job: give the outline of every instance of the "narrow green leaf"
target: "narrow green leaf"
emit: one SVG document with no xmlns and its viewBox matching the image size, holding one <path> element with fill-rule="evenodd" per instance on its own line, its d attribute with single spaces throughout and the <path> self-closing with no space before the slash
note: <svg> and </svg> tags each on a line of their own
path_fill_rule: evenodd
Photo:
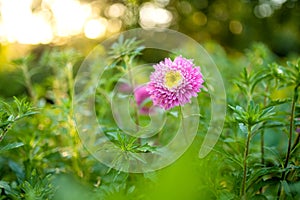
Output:
<svg viewBox="0 0 300 200">
<path fill-rule="evenodd" d="M 258 194 L 254 195 L 252 198 L 251 196 L 251 200 L 268 200 L 268 199 L 265 195 L 261 194 Z"/>
<path fill-rule="evenodd" d="M 285 192 L 286 195 L 291 196 L 291 190 L 289 185 L 286 180 L 282 180 L 284 181 L 281 181 L 281 183 Z"/>
<path fill-rule="evenodd" d="M 0 147 L 0 153 L 4 152 L 5 151 L 6 151 L 20 147 L 24 145 L 24 143 L 20 142 L 13 142 L 15 143 L 11 143 L 3 147 Z"/>
</svg>

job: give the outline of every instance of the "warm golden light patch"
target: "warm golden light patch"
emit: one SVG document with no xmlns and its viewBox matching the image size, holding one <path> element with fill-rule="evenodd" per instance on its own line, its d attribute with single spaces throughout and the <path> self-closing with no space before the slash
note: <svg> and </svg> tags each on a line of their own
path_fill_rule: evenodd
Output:
<svg viewBox="0 0 300 200">
<path fill-rule="evenodd" d="M 169 89 L 171 89 L 176 87 L 182 83 L 182 76 L 180 72 L 178 71 L 168 71 L 165 75 L 164 82 L 165 86 Z"/>
</svg>

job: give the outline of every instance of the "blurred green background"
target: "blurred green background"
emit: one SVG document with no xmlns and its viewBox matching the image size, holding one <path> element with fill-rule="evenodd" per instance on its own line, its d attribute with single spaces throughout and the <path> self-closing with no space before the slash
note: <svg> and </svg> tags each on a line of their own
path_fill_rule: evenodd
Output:
<svg viewBox="0 0 300 200">
<path fill-rule="evenodd" d="M 263 42 L 278 56 L 289 56 L 300 52 L 300 3 L 296 0 L 192 0 L 188 1 L 182 0 L 158 0 L 148 1 L 130 0 L 116 1 L 100 0 L 94 1 L 62 0 L 28 0 L 24 1 L 12 0 L 0 0 L 0 8 L 1 12 L 0 19 L 0 96 L 10 96 L 21 93 L 24 88 L 9 77 L 17 75 L 10 61 L 23 56 L 31 52 L 38 58 L 45 50 L 57 47 L 59 48 L 72 47 L 86 55 L 95 45 L 114 34 L 133 28 L 140 27 L 145 29 L 162 28 L 170 28 L 186 34 L 202 44 L 212 41 L 220 44 L 231 56 L 237 56 L 255 42 Z M 7 88 L 5 83 L 11 81 L 11 88 Z"/>
</svg>

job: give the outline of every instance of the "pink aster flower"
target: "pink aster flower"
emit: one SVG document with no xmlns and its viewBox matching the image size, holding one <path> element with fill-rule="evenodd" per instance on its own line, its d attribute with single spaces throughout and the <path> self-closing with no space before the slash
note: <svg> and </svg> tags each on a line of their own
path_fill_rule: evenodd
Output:
<svg viewBox="0 0 300 200">
<path fill-rule="evenodd" d="M 300 126 L 297 126 L 296 128 L 296 132 L 299 133 L 300 133 Z"/>
<path fill-rule="evenodd" d="M 155 70 L 150 77 L 150 81 L 148 84 L 147 90 L 151 96 L 150 97 L 153 101 L 154 105 L 157 105 L 167 110 L 180 105 L 182 106 L 186 104 L 191 102 L 191 98 L 197 96 L 197 94 L 203 86 L 203 82 L 204 82 L 202 74 L 200 71 L 200 67 L 194 67 L 193 61 L 182 57 L 183 56 L 178 56 L 172 61 L 169 57 L 154 66 Z"/>
<path fill-rule="evenodd" d="M 300 126 L 299 121 L 300 123 L 300 118 L 299 117 L 295 119 L 296 123 L 296 132 L 299 133 L 300 133 Z"/>
<path fill-rule="evenodd" d="M 135 100 L 139 108 L 139 110 L 140 114 L 145 115 L 149 114 L 152 106 L 152 101 L 150 102 L 146 102 L 146 100 L 150 99 L 150 95 L 148 91 L 147 90 L 147 86 L 145 85 L 137 87 L 134 91 L 134 94 Z"/>
<path fill-rule="evenodd" d="M 130 84 L 125 82 L 122 82 L 118 83 L 117 87 L 117 91 L 122 93 L 124 94 L 128 94 L 132 93 L 133 89 L 130 85 Z"/>
</svg>

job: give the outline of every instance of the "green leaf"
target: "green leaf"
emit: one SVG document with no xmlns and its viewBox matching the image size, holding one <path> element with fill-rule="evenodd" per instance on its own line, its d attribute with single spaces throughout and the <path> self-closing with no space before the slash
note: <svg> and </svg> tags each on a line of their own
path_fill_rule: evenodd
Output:
<svg viewBox="0 0 300 200">
<path fill-rule="evenodd" d="M 232 138 L 227 138 L 222 141 L 225 143 L 236 143 L 237 141 Z"/>
<path fill-rule="evenodd" d="M 21 199 L 17 197 L 19 197 L 18 192 L 11 187 L 8 182 L 4 181 L 0 181 L 0 190 L 1 188 L 5 190 L 5 194 L 15 197 L 12 199 Z M 1 200 L 1 195 L 0 198 Z M 1 189 L 0 191 L 1 193 Z"/>
<path fill-rule="evenodd" d="M 0 122 L 0 128 L 4 128 L 8 126 L 11 122 L 10 121 L 6 121 L 4 122 Z"/>
<path fill-rule="evenodd" d="M 3 111 L 7 112 L 8 115 L 11 115 L 16 116 L 17 114 L 13 108 L 12 106 L 7 103 L 3 101 L 0 101 L 1 105 L 0 103 L 0 107 L 2 104 Z"/>
<path fill-rule="evenodd" d="M 148 108 L 151 107 L 151 106 L 153 103 L 151 98 L 147 98 L 140 104 L 139 108 L 148 107 Z"/>
<path fill-rule="evenodd" d="M 246 124 L 240 123 L 239 122 L 239 127 L 242 132 L 246 134 L 247 134 L 248 131 L 246 126 L 244 125 Z"/>
<path fill-rule="evenodd" d="M 167 113 L 167 114 L 176 118 L 180 117 L 179 116 L 179 115 L 178 111 L 171 111 Z"/>
<path fill-rule="evenodd" d="M 252 198 L 251 196 L 251 200 L 268 200 L 268 199 L 265 195 L 261 194 L 258 194 L 254 195 Z"/>
<path fill-rule="evenodd" d="M 148 179 L 152 181 L 157 181 L 158 180 L 158 176 L 157 173 L 153 172 L 148 172 L 143 174 L 144 178 Z"/>
<path fill-rule="evenodd" d="M 289 185 L 286 180 L 282 180 L 284 181 L 281 181 L 281 183 L 283 187 L 284 191 L 287 196 L 291 196 L 292 194 L 291 195 L 291 190 Z"/>
<path fill-rule="evenodd" d="M 23 167 L 18 163 L 11 160 L 10 159 L 8 164 L 10 168 L 14 173 L 18 179 L 23 180 L 25 176 L 25 173 Z"/>
<path fill-rule="evenodd" d="M 219 198 L 217 199 L 222 200 L 231 200 L 235 199 L 235 195 L 232 193 L 228 191 L 222 191 L 220 194 Z"/>
<path fill-rule="evenodd" d="M 251 175 L 248 179 L 247 182 L 247 188 L 251 188 L 256 185 L 265 178 L 268 177 L 276 177 L 276 176 L 280 177 L 282 172 L 283 172 L 283 169 L 279 167 L 275 166 L 276 167 L 267 167 L 260 169 L 257 170 L 253 173 Z"/>
<path fill-rule="evenodd" d="M 127 194 L 133 193 L 136 188 L 134 185 L 132 186 L 127 190 Z"/>
<path fill-rule="evenodd" d="M 291 99 L 281 99 L 283 100 L 279 99 L 275 99 L 277 100 L 272 100 L 267 106 L 266 108 L 269 107 L 275 106 L 287 103 L 291 101 Z"/>
<path fill-rule="evenodd" d="M 9 190 L 11 189 L 9 184 L 7 183 L 9 182 L 4 181 L 0 181 L 0 188 L 4 188 L 2 189 L 10 191 Z"/>
<path fill-rule="evenodd" d="M 0 153 L 4 153 L 2 152 L 6 151 L 20 147 L 24 145 L 24 143 L 20 142 L 13 142 L 15 143 L 11 143 L 3 147 L 0 147 Z"/>
<path fill-rule="evenodd" d="M 131 63 L 136 56 L 141 55 L 141 53 L 145 48 L 141 43 L 142 41 L 135 39 L 137 38 L 125 39 L 124 41 L 124 37 L 125 36 L 121 35 L 118 40 L 118 41 L 113 44 L 112 45 L 110 51 L 107 53 L 110 55 L 110 59 L 112 60 L 113 65 L 110 66 L 110 68 L 114 67 L 115 66 L 120 65 L 125 69 L 128 67 L 124 64 L 129 62 Z"/>
<path fill-rule="evenodd" d="M 156 150 L 156 147 L 155 146 L 151 146 L 147 143 L 141 146 L 136 148 L 136 150 L 138 150 L 140 152 L 152 152 Z"/>
</svg>

